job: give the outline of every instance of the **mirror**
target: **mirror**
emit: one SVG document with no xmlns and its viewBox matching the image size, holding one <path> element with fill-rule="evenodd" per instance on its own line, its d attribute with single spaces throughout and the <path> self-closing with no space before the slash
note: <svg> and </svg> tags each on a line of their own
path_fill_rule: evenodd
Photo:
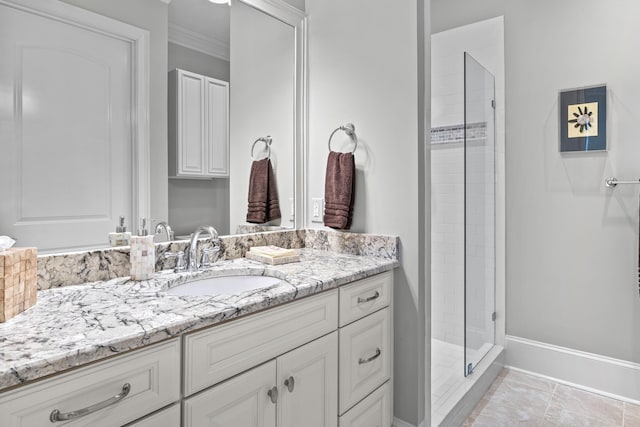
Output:
<svg viewBox="0 0 640 427">
<path fill-rule="evenodd" d="M 166 46 L 170 62 L 166 70 L 149 69 L 149 57 L 157 59 L 158 35 L 125 23 L 127 16 L 138 26 L 142 19 L 134 19 L 126 7 L 82 4 L 78 7 L 57 2 L 55 7 L 47 2 L 6 0 L 0 6 L 0 22 L 6 37 L 0 38 L 0 50 L 7 60 L 0 68 L 0 129 L 2 152 L 0 168 L 10 178 L 0 193 L 0 235 L 16 236 L 19 246 L 38 246 L 40 254 L 106 247 L 109 233 L 115 231 L 119 216 L 125 214 L 127 231 L 136 231 L 138 217 L 151 217 L 153 207 L 162 214 L 155 220 L 168 220 L 178 236 L 193 231 L 196 225 L 213 224 L 223 234 L 233 233 L 246 217 L 249 168 L 251 164 L 251 144 L 260 137 L 271 135 L 273 139 L 271 154 L 278 184 L 282 220 L 269 225 L 300 227 L 304 224 L 302 158 L 305 122 L 305 14 L 281 0 L 234 0 L 231 6 L 213 4 L 206 0 L 173 0 L 168 7 L 180 7 L 182 2 L 199 13 L 202 8 L 214 8 L 232 18 L 231 11 L 237 8 L 265 22 L 237 23 L 239 37 L 251 36 L 260 41 L 269 40 L 270 55 L 257 63 L 240 49 L 234 54 L 266 84 L 258 86 L 227 58 L 226 74 L 218 77 L 227 81 L 233 73 L 245 78 L 243 86 L 255 85 L 258 91 L 236 99 L 244 91 L 231 89 L 230 177 L 222 179 L 169 181 L 168 219 L 164 214 L 166 192 L 159 194 L 152 189 L 154 181 L 169 178 L 150 175 L 161 168 L 151 163 L 154 143 L 158 138 L 158 108 L 147 100 L 155 98 L 162 79 L 158 76 L 178 66 L 180 51 L 171 43 Z M 219 51 L 225 44 L 197 34 L 203 28 L 223 26 L 213 21 L 205 21 L 200 28 L 194 20 L 187 22 L 183 37 L 197 47 L 195 64 L 204 65 L 212 55 L 197 55 L 205 51 Z M 17 56 L 12 53 L 15 45 L 30 46 L 36 43 L 46 47 L 28 50 L 21 74 L 15 73 Z M 287 73 L 274 67 L 274 58 L 279 57 L 280 42 L 284 44 Z M 148 18 L 155 24 L 166 25 L 156 14 Z M 275 100 L 287 102 L 286 107 L 276 108 Z M 271 27 L 279 28 L 273 37 L 267 34 Z M 95 61 L 96 52 L 100 52 L 104 60 Z M 244 103 L 256 110 L 242 111 Z M 175 36 L 175 28 L 169 27 L 169 34 Z"/>
<path fill-rule="evenodd" d="M 301 172 L 296 159 L 301 154 L 295 142 L 302 143 L 299 124 L 302 119 L 299 89 L 301 86 L 303 66 L 297 59 L 304 15 L 281 2 L 245 1 L 234 0 L 231 5 L 217 4 L 202 0 L 173 0 L 169 7 L 169 41 L 168 60 L 169 70 L 178 68 L 229 82 L 230 102 L 229 135 L 229 177 L 206 180 L 169 179 L 169 222 L 178 236 L 185 235 L 204 223 L 214 225 L 221 235 L 296 227 L 296 206 L 305 199 L 299 194 L 302 188 L 295 175 Z M 281 218 L 264 223 L 250 223 L 246 222 L 249 180 L 253 160 L 263 159 L 269 154 L 277 188 Z M 272 141 L 270 147 L 264 141 L 268 135 Z"/>
</svg>

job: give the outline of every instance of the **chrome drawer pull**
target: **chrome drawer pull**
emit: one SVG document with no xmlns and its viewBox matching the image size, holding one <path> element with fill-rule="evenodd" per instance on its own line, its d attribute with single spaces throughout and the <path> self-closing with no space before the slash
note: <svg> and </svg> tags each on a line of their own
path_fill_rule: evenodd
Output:
<svg viewBox="0 0 640 427">
<path fill-rule="evenodd" d="M 294 391 L 295 381 L 292 375 L 289 378 L 284 381 L 284 384 L 287 388 L 289 392 L 293 392 Z"/>
<path fill-rule="evenodd" d="M 129 394 L 131 387 L 129 383 L 125 383 L 122 387 L 122 391 L 118 394 L 104 401 L 79 410 L 62 413 L 57 409 L 52 411 L 50 415 L 50 421 L 53 423 L 60 421 L 66 421 L 82 417 L 90 414 L 114 404 L 124 399 Z"/>
<path fill-rule="evenodd" d="M 380 297 L 380 295 L 378 291 L 376 291 L 374 295 L 371 296 L 366 298 L 358 297 L 357 302 L 359 304 L 368 302 L 376 299 Z"/>
<path fill-rule="evenodd" d="M 376 347 L 376 351 L 374 355 L 366 359 L 360 358 L 359 357 L 358 363 L 360 364 L 364 364 L 369 363 L 378 358 L 381 354 L 381 349 L 377 348 Z"/>
<path fill-rule="evenodd" d="M 278 399 L 278 392 L 277 387 L 274 386 L 274 387 L 269 390 L 268 390 L 267 394 L 273 404 L 276 404 Z"/>
</svg>

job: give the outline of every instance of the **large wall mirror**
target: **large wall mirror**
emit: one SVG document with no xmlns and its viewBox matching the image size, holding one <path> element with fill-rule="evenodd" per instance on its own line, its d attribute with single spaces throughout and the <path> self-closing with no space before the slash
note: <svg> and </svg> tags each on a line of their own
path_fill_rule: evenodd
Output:
<svg viewBox="0 0 640 427">
<path fill-rule="evenodd" d="M 138 217 L 150 217 L 150 207 L 155 201 L 150 194 L 149 126 L 159 126 L 148 122 L 149 112 L 150 74 L 157 84 L 157 75 L 177 67 L 230 82 L 230 177 L 205 180 L 168 180 L 168 218 L 153 218 L 168 221 L 178 236 L 192 232 L 199 225 L 214 225 L 221 235 L 236 233 L 246 221 L 248 181 L 252 159 L 251 146 L 256 139 L 268 135 L 272 136 L 271 157 L 276 175 L 282 219 L 265 225 L 272 227 L 301 227 L 304 223 L 303 200 L 304 185 L 303 156 L 305 144 L 305 16 L 296 6 L 305 8 L 301 0 L 232 0 L 231 4 L 215 4 L 207 0 L 174 0 L 169 3 L 168 69 L 149 69 L 150 59 L 158 49 L 150 32 L 60 1 L 23 0 L 0 0 L 0 52 L 5 59 L 0 68 L 0 164 L 5 184 L 0 191 L 0 234 L 18 238 L 17 246 L 37 246 L 41 254 L 108 247 L 108 233 L 115 231 L 119 215 L 125 215 L 128 231 L 136 232 Z M 261 157 L 261 146 L 257 146 L 254 156 Z M 21 46 L 20 55 L 16 55 L 15 46 Z M 223 30 L 212 35 L 210 29 Z"/>
<path fill-rule="evenodd" d="M 302 162 L 306 116 L 304 108 L 305 50 L 305 14 L 283 1 L 245 0 L 234 0 L 229 4 L 218 4 L 205 0 L 172 0 L 169 6 L 169 70 L 177 68 L 229 82 L 230 100 L 229 136 L 229 177 L 206 180 L 169 179 L 169 222 L 179 237 L 193 231 L 199 225 L 211 223 L 222 235 L 264 230 L 296 228 L 303 224 L 303 179 Z M 281 218 L 261 224 L 246 222 L 250 170 L 253 160 L 263 158 L 269 154 L 278 190 Z M 272 139 L 270 147 L 258 139 L 268 136 Z"/>
</svg>

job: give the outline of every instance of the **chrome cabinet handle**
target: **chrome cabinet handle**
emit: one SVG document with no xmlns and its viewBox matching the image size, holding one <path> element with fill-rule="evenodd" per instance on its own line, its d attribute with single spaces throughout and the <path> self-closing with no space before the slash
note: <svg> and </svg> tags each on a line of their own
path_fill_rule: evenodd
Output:
<svg viewBox="0 0 640 427">
<path fill-rule="evenodd" d="M 131 387 L 129 383 L 125 383 L 122 387 L 122 391 L 118 394 L 102 402 L 89 406 L 85 408 L 65 413 L 61 413 L 58 409 L 53 410 L 50 415 L 50 421 L 53 423 L 60 421 L 66 421 L 82 417 L 90 414 L 114 404 L 124 399 L 129 394 Z"/>
<path fill-rule="evenodd" d="M 289 378 L 284 381 L 284 384 L 287 388 L 289 392 L 293 392 L 294 390 L 295 385 L 295 381 L 293 376 L 290 376 Z"/>
<path fill-rule="evenodd" d="M 366 298 L 358 297 L 357 302 L 359 304 L 368 302 L 376 299 L 380 297 L 380 295 L 378 291 L 376 291 L 374 295 L 371 296 Z"/>
<path fill-rule="evenodd" d="M 276 403 L 278 399 L 278 392 L 277 387 L 274 386 L 274 387 L 270 389 L 267 393 L 270 399 L 273 404 L 277 404 Z"/>
<path fill-rule="evenodd" d="M 381 354 L 381 350 L 380 348 L 376 348 L 376 351 L 374 355 L 370 357 L 365 359 L 361 358 L 359 358 L 358 363 L 360 364 L 364 364 L 369 363 L 378 358 Z"/>
</svg>

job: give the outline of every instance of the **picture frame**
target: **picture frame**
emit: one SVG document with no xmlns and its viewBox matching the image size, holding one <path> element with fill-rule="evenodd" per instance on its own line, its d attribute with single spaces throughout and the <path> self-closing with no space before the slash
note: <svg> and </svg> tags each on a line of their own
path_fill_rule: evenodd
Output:
<svg viewBox="0 0 640 427">
<path fill-rule="evenodd" d="M 606 135 L 607 131 L 606 120 L 606 104 L 607 92 L 605 84 L 559 91 L 559 152 L 582 152 L 607 151 Z"/>
</svg>

